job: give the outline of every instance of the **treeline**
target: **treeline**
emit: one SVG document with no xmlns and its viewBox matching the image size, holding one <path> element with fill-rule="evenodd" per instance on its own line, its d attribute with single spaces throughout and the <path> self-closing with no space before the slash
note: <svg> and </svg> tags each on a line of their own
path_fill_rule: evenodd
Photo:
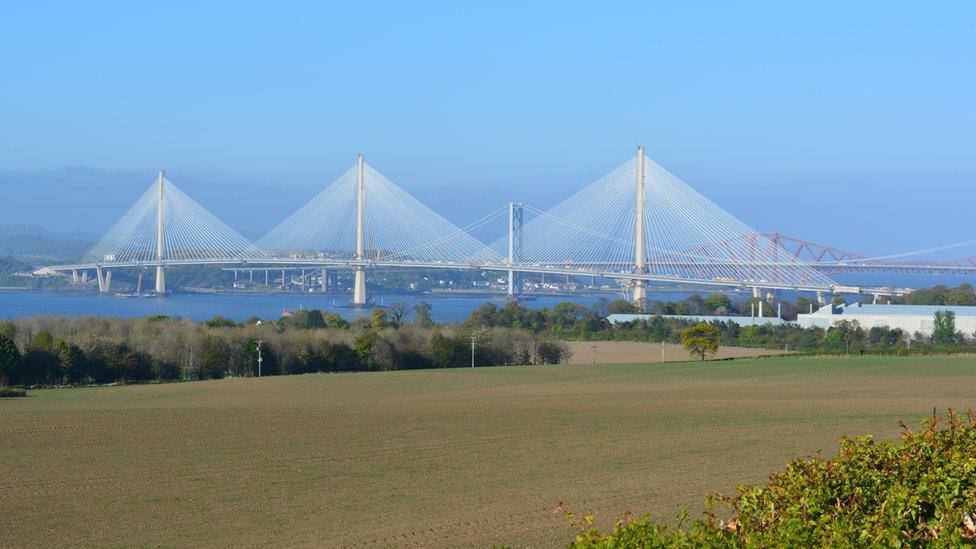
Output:
<svg viewBox="0 0 976 549">
<path fill-rule="evenodd" d="M 108 383 L 121 381 L 214 379 L 232 376 L 257 376 L 260 356 L 262 376 L 306 373 L 465 367 L 472 366 L 472 338 L 475 366 L 537 364 L 557 364 L 569 358 L 565 345 L 529 331 L 501 328 L 469 330 L 461 326 L 444 326 L 392 320 L 387 311 L 377 309 L 371 317 L 351 325 L 319 311 L 303 311 L 293 317 L 271 322 L 250 321 L 240 324 L 220 318 L 201 323 L 161 316 L 132 319 L 93 317 L 35 317 L 0 323 L 0 385 L 48 385 Z"/>
<path fill-rule="evenodd" d="M 335 314 L 309 309 L 268 323 L 256 318 L 239 323 L 220 317 L 202 323 L 164 317 L 125 319 L 94 317 L 36 317 L 0 323 L 0 385 L 82 384 L 148 380 L 188 380 L 257 375 L 260 357 L 262 375 L 458 367 L 471 366 L 473 346 L 475 366 L 560 363 L 568 359 L 568 349 L 559 340 L 608 340 L 680 343 L 682 330 L 693 324 L 691 320 L 663 317 L 670 314 L 726 315 L 749 314 L 756 300 L 733 301 L 725 294 L 703 297 L 695 295 L 681 301 L 649 303 L 653 315 L 644 320 L 612 324 L 605 319 L 608 314 L 637 311 L 629 301 L 602 299 L 590 308 L 566 301 L 549 308 L 532 309 L 511 301 L 500 307 L 489 301 L 473 311 L 463 323 L 439 326 L 432 321 L 430 304 L 421 303 L 411 308 L 399 302 L 350 323 Z M 732 322 L 713 322 L 721 335 L 721 345 L 820 353 L 911 353 L 976 351 L 971 334 L 956 332 L 951 313 L 935 320 L 937 329 L 932 337 L 880 327 L 865 330 L 855 322 L 842 321 L 829 328 L 802 328 L 792 324 L 742 327 Z M 914 303 L 957 304 L 976 297 L 970 285 L 955 288 L 939 287 L 922 290 L 903 299 Z M 811 302 L 801 297 L 783 308 L 792 311 L 808 310 Z M 765 303 L 764 313 L 772 312 L 772 303 Z"/>
<path fill-rule="evenodd" d="M 666 303 L 652 303 L 650 307 L 654 311 L 649 318 L 611 325 L 605 315 L 615 313 L 634 313 L 636 309 L 631 302 L 602 300 L 592 307 L 586 308 L 571 302 L 560 303 L 551 308 L 530 309 L 512 301 L 500 307 L 492 303 L 484 304 L 471 313 L 464 326 L 506 327 L 527 330 L 559 339 L 594 341 L 609 340 L 680 344 L 682 330 L 697 322 L 689 319 L 667 318 L 663 315 L 712 315 L 749 314 L 752 300 L 733 302 L 725 294 L 715 294 L 705 298 L 695 295 L 684 300 Z M 976 351 L 973 334 L 964 334 L 956 330 L 951 315 L 947 315 L 946 325 L 931 336 L 904 333 L 901 329 L 882 327 L 863 328 L 855 321 L 842 321 L 826 329 L 817 327 L 803 328 L 793 324 L 742 326 L 730 321 L 711 323 L 720 330 L 722 345 L 796 351 L 812 353 L 844 353 L 957 352 Z M 783 302 L 783 308 L 795 311 L 809 309 L 809 300 L 801 297 L 792 303 Z M 768 301 L 764 308 L 764 313 L 772 307 Z"/>
<path fill-rule="evenodd" d="M 900 304 L 921 305 L 976 306 L 976 289 L 970 284 L 964 283 L 954 287 L 940 285 L 916 290 L 905 296 L 894 297 L 890 298 L 892 303 Z"/>
</svg>

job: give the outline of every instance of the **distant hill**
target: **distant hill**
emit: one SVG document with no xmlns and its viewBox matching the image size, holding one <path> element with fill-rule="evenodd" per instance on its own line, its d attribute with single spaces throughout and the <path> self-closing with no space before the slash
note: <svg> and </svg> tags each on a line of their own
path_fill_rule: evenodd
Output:
<svg viewBox="0 0 976 549">
<path fill-rule="evenodd" d="M 92 242 L 88 240 L 60 234 L 36 225 L 22 224 L 0 224 L 0 257 L 7 256 L 30 262 L 61 261 L 68 261 L 75 260 L 91 248 Z"/>
<path fill-rule="evenodd" d="M 96 232 L 83 230 L 67 232 L 56 232 L 35 224 L 20 224 L 0 223 L 0 236 L 39 236 L 59 240 L 72 240 L 89 242 L 93 242 L 99 239 L 100 235 Z"/>
<path fill-rule="evenodd" d="M 77 259 L 91 248 L 92 243 L 78 240 L 72 240 L 60 238 L 51 238 L 40 236 L 13 235 L 11 236 L 0 236 L 0 257 L 7 256 L 30 262 L 45 261 L 72 261 Z"/>
<path fill-rule="evenodd" d="M 37 225 L 29 224 L 4 224 L 0 223 L 0 236 L 41 236 L 51 238 L 62 238 L 63 236 Z"/>
</svg>

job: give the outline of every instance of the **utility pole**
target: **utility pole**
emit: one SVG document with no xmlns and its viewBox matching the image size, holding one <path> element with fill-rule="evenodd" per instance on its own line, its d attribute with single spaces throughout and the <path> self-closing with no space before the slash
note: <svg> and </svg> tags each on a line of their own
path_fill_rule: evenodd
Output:
<svg viewBox="0 0 976 549">
<path fill-rule="evenodd" d="M 362 262 L 365 258 L 365 221 L 364 217 L 365 195 L 365 168 L 364 155 L 359 153 L 357 163 L 357 195 L 356 228 L 356 250 L 355 259 Z M 365 271 L 362 265 L 356 265 L 354 269 L 354 282 L 353 305 L 366 305 Z"/>
<path fill-rule="evenodd" d="M 164 238 L 164 216 L 165 212 L 164 199 L 165 195 L 164 190 L 165 172 L 161 169 L 158 173 L 157 188 L 157 220 L 156 257 L 157 263 L 155 283 L 155 287 L 157 296 L 164 296 L 166 293 L 165 275 L 163 265 L 165 243 Z"/>
<path fill-rule="evenodd" d="M 261 349 L 263 341 L 259 340 L 255 343 L 257 343 L 257 350 L 258 356 L 257 360 L 258 366 L 258 377 L 260 378 L 262 375 L 262 368 L 263 358 Z"/>
<path fill-rule="evenodd" d="M 473 333 L 471 336 L 471 367 L 474 368 L 475 366 L 475 347 L 476 337 Z"/>
<path fill-rule="evenodd" d="M 645 190 L 645 169 L 644 164 L 645 154 L 643 146 L 638 146 L 637 155 L 635 225 L 635 268 L 637 273 L 643 275 L 646 271 L 645 255 L 644 214 Z M 646 301 L 646 284 L 644 280 L 634 280 L 633 301 L 643 311 Z"/>
<path fill-rule="evenodd" d="M 590 347 L 592 351 L 592 363 L 596 365 L 596 355 L 597 345 L 595 344 L 591 344 Z"/>
</svg>

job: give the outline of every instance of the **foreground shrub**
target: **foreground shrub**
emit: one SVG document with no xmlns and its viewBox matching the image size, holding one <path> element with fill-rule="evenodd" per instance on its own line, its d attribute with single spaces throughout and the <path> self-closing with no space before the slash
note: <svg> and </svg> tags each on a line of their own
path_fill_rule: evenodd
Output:
<svg viewBox="0 0 976 549">
<path fill-rule="evenodd" d="M 0 398 L 17 397 L 22 397 L 26 396 L 26 390 L 21 388 L 11 387 L 0 387 Z"/>
<path fill-rule="evenodd" d="M 903 425 L 900 441 L 877 442 L 868 436 L 842 440 L 839 455 L 830 459 L 804 459 L 791 462 L 783 472 L 773 474 L 766 485 L 738 487 L 733 495 L 716 494 L 708 499 L 705 517 L 674 529 L 644 519 L 622 521 L 608 534 L 592 529 L 592 516 L 578 520 L 582 531 L 569 546 L 578 548 L 719 546 L 724 547 L 970 545 L 976 543 L 976 421 L 970 412 L 963 420 L 950 411 L 944 419 L 934 415 L 923 423 L 924 428 L 916 433 Z"/>
</svg>

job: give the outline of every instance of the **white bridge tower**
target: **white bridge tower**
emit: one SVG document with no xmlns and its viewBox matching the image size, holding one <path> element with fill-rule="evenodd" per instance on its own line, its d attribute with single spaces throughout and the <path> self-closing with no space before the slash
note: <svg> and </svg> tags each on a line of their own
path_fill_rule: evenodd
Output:
<svg viewBox="0 0 976 549">
<path fill-rule="evenodd" d="M 357 164 L 356 241 L 356 247 L 355 260 L 360 261 L 366 260 L 365 249 L 365 164 L 363 155 L 359 153 Z M 352 304 L 359 306 L 366 305 L 366 292 L 365 273 L 363 265 L 356 265 L 354 269 L 354 287 Z"/>
<path fill-rule="evenodd" d="M 158 174 L 157 187 L 157 215 L 156 238 L 156 258 L 157 262 L 155 281 L 155 291 L 158 296 L 162 296 L 166 294 L 166 289 L 165 274 L 163 264 L 165 247 L 164 232 L 164 214 L 165 216 L 164 198 L 165 172 L 161 169 Z"/>
<path fill-rule="evenodd" d="M 639 274 L 646 274 L 647 270 L 645 254 L 645 228 L 644 224 L 645 186 L 645 168 L 644 164 L 645 154 L 643 146 L 638 146 L 636 164 L 636 198 L 635 221 L 635 271 Z M 643 312 L 646 302 L 646 280 L 633 280 L 633 301 Z"/>
</svg>

